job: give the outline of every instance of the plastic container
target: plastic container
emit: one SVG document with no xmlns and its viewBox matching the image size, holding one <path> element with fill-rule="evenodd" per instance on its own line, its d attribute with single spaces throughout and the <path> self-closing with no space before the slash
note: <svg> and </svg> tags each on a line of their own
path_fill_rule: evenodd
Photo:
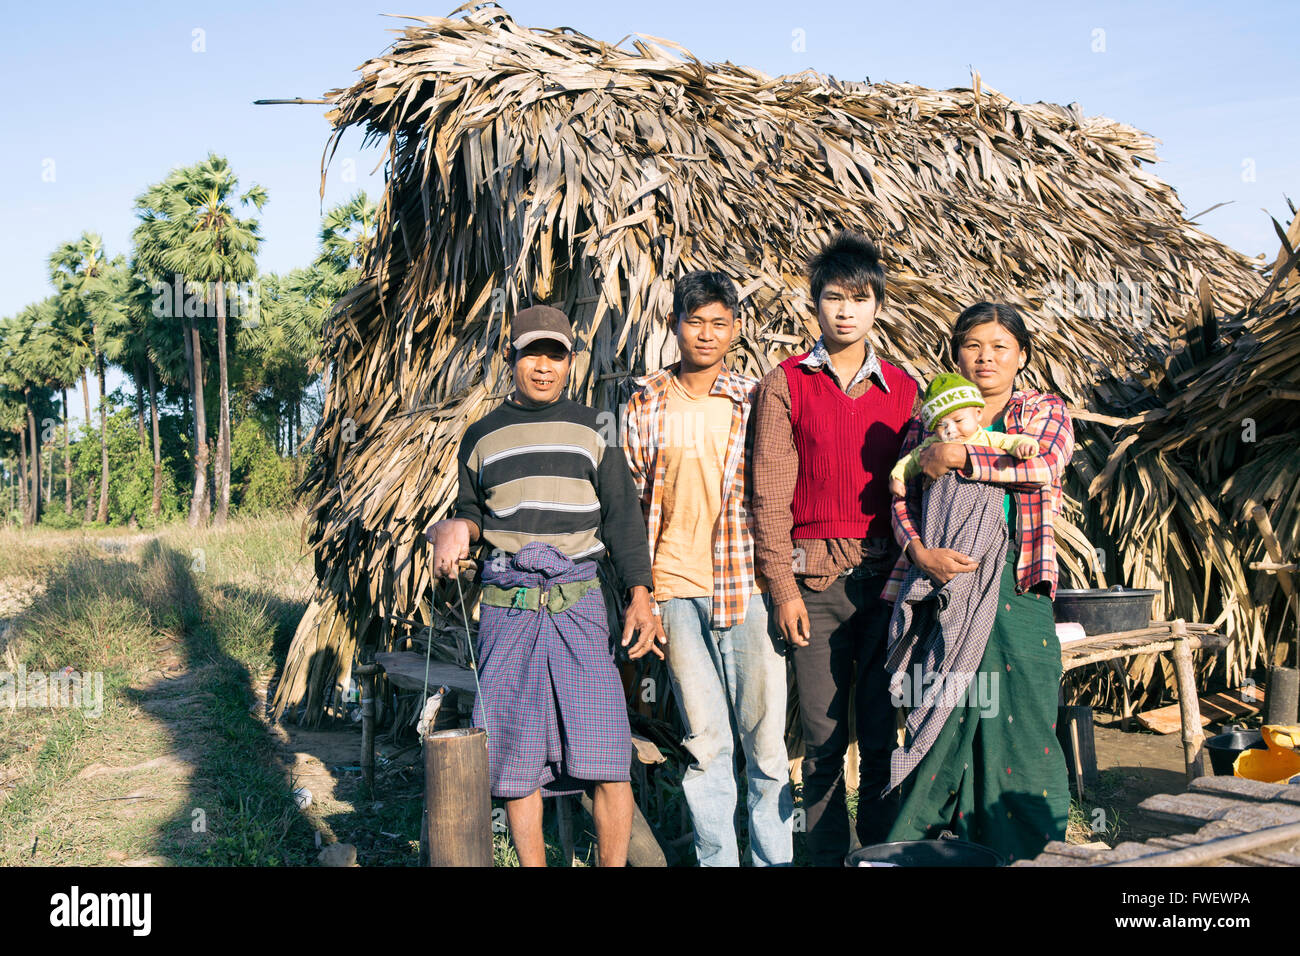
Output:
<svg viewBox="0 0 1300 956">
<path fill-rule="evenodd" d="M 934 840 L 906 841 L 872 845 L 852 852 L 846 857 L 845 866 L 856 867 L 863 861 L 909 867 L 999 867 L 1005 865 L 1005 860 L 993 850 L 987 847 L 956 838 Z"/>
<path fill-rule="evenodd" d="M 1224 776 L 1234 776 L 1233 764 L 1239 754 L 1248 749 L 1268 749 L 1259 730 L 1246 730 L 1237 726 L 1207 739 L 1205 745 L 1215 775 Z"/>
<path fill-rule="evenodd" d="M 1074 622 L 1080 624 L 1088 635 L 1105 634 L 1142 629 L 1149 625 L 1154 598 L 1158 592 L 1151 589 L 1129 589 L 1117 585 L 1109 589 L 1058 589 L 1054 603 L 1055 618 L 1057 622 Z"/>
</svg>

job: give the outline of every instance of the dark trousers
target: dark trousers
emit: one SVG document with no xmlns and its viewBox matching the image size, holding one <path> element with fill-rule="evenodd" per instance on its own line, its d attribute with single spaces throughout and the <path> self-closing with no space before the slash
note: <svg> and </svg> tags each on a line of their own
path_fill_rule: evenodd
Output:
<svg viewBox="0 0 1300 956">
<path fill-rule="evenodd" d="M 890 756 L 897 742 L 895 712 L 888 690 L 889 677 L 884 667 L 891 604 L 880 599 L 888 574 L 859 575 L 856 571 L 819 593 L 799 584 L 812 629 L 809 646 L 795 648 L 793 656 L 804 740 L 802 804 L 806 814 L 807 848 L 813 865 L 841 866 L 850 846 L 843 761 L 849 744 L 849 707 L 851 686 L 856 683 L 854 714 L 860 759 L 859 799 L 856 828 L 861 845 L 883 842 L 897 814 L 898 792 L 879 797 L 889 782 Z"/>
</svg>

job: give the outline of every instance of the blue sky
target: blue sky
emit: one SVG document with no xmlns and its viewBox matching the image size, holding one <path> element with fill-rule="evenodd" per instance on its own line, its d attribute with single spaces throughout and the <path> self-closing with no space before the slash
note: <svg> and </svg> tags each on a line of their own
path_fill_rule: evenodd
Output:
<svg viewBox="0 0 1300 956">
<path fill-rule="evenodd" d="M 329 131 L 320 106 L 252 106 L 254 98 L 312 96 L 350 84 L 358 64 L 384 51 L 403 21 L 380 15 L 397 11 L 446 16 L 456 5 L 374 5 L 364 0 L 303 2 L 121 3 L 78 2 L 9 5 L 0 42 L 4 144 L 0 154 L 0 316 L 49 294 L 45 260 L 58 243 L 88 230 L 102 233 L 110 252 L 129 252 L 133 198 L 176 166 L 194 163 L 210 150 L 226 155 L 244 185 L 262 184 L 271 198 L 262 215 L 262 270 L 286 271 L 313 258 L 321 208 L 318 172 Z M 511 0 L 503 4 L 519 22 L 532 26 L 569 26 L 612 43 L 635 31 L 673 39 L 707 60 L 729 60 L 777 75 L 812 68 L 847 79 L 906 81 L 936 88 L 968 86 L 973 66 L 986 84 L 1020 101 L 1078 102 L 1086 115 L 1105 115 L 1148 131 L 1162 140 L 1154 172 L 1176 188 L 1189 214 L 1230 201 L 1201 220 L 1202 228 L 1249 255 L 1277 253 L 1278 243 L 1267 214 L 1289 220 L 1285 196 L 1300 205 L 1300 134 L 1296 127 L 1295 54 L 1300 36 L 1300 8 L 1292 3 L 1005 3 L 866 3 L 861 0 L 822 0 L 816 3 L 664 0 L 651 4 Z M 331 165 L 324 205 L 334 205 L 361 187 L 378 196 L 380 151 L 346 137 Z"/>
</svg>

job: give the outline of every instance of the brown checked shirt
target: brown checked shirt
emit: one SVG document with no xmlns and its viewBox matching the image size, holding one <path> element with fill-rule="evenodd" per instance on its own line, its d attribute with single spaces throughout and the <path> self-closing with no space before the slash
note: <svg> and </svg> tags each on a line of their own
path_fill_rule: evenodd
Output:
<svg viewBox="0 0 1300 956">
<path fill-rule="evenodd" d="M 752 514 L 754 521 L 755 559 L 758 571 L 766 580 L 773 603 L 779 606 L 799 596 L 796 574 L 810 590 L 824 591 L 842 574 L 862 564 L 882 573 L 890 571 L 897 549 L 892 539 L 800 539 L 798 553 L 792 540 L 793 522 L 791 507 L 797 480 L 799 463 L 793 435 L 789 386 L 783 370 L 776 368 L 762 379 L 755 396 L 754 425 Z M 857 399 L 873 386 L 888 389 L 881 372 L 878 358 L 869 345 L 865 362 L 846 389 L 836 376 L 820 338 L 802 364 L 821 368 L 849 398 Z M 920 415 L 920 389 L 912 415 Z"/>
</svg>

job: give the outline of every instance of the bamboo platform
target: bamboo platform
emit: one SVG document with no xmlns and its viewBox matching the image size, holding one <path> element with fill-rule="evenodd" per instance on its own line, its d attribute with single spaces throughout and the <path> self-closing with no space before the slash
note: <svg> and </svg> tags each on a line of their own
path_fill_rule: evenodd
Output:
<svg viewBox="0 0 1300 956">
<path fill-rule="evenodd" d="M 1169 652 L 1173 657 L 1186 765 L 1189 782 L 1206 775 L 1202 721 L 1191 658 L 1192 652 L 1199 649 L 1216 650 L 1227 644 L 1227 637 L 1216 632 L 1212 625 L 1177 620 L 1170 622 L 1150 622 L 1148 627 L 1130 631 L 1094 635 L 1062 645 L 1063 673 L 1090 664 L 1118 660 L 1142 654 Z M 1123 716 L 1126 721 L 1132 715 L 1132 706 L 1125 682 Z"/>
<path fill-rule="evenodd" d="M 1052 842 L 1035 859 L 1019 861 L 1012 866 L 1300 866 L 1300 786 L 1264 783 L 1236 777 L 1207 776 L 1195 779 L 1185 794 L 1157 794 L 1139 803 L 1139 808 L 1174 827 L 1196 827 L 1193 831 L 1137 842 L 1122 843 L 1112 849 Z"/>
</svg>

